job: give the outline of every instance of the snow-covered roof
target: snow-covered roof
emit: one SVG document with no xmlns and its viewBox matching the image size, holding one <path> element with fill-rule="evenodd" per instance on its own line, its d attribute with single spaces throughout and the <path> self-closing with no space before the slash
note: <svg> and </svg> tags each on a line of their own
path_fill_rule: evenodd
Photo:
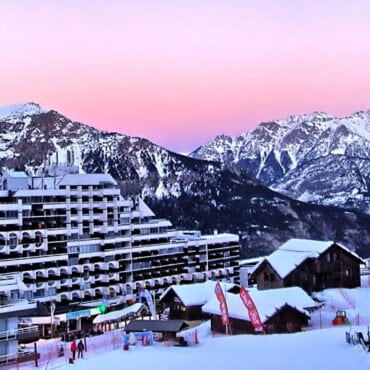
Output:
<svg viewBox="0 0 370 370">
<path fill-rule="evenodd" d="M 258 263 L 252 271 L 252 273 L 258 269 L 260 265 L 266 261 L 270 264 L 280 277 L 284 278 L 290 274 L 293 270 L 309 258 L 317 258 L 328 249 L 335 244 L 348 252 L 358 259 L 362 260 L 358 255 L 347 248 L 339 244 L 332 241 L 321 241 L 305 239 L 290 239 L 271 254 Z"/>
<path fill-rule="evenodd" d="M 138 207 L 140 212 L 142 213 L 142 217 L 152 217 L 156 215 L 153 212 L 145 202 L 140 198 L 139 199 L 139 207 Z"/>
<path fill-rule="evenodd" d="M 110 174 L 67 174 L 62 178 L 58 184 L 59 185 L 86 185 L 100 185 L 103 183 L 107 183 L 115 185 L 117 185 L 117 183 Z"/>
<path fill-rule="evenodd" d="M 114 321 L 120 319 L 122 319 L 132 314 L 137 314 L 141 312 L 145 308 L 144 304 L 138 303 L 136 303 L 132 305 L 122 309 L 104 314 L 98 315 L 93 321 L 94 324 L 98 324 L 109 321 Z"/>
<path fill-rule="evenodd" d="M 4 173 L 9 177 L 14 178 L 28 178 L 27 174 L 23 171 L 14 171 L 8 170 Z"/>
<path fill-rule="evenodd" d="M 205 281 L 207 282 L 198 283 L 183 285 L 173 285 L 167 288 L 160 298 L 161 301 L 170 291 L 173 291 L 176 295 L 182 302 L 186 306 L 195 306 L 202 305 L 212 299 L 215 295 L 215 291 L 216 281 Z M 228 291 L 235 287 L 236 284 L 220 282 L 222 288 Z"/>
<path fill-rule="evenodd" d="M 311 298 L 304 290 L 298 287 L 291 287 L 287 288 L 264 290 L 250 289 L 248 291 L 257 308 L 262 322 L 266 321 L 278 310 L 284 306 L 287 305 L 294 308 L 307 315 L 305 309 L 315 307 L 316 303 Z M 249 315 L 247 309 L 237 294 L 226 293 L 226 300 L 230 317 L 237 319 L 250 321 Z M 203 312 L 213 314 L 220 315 L 220 305 L 216 296 L 202 307 Z"/>
<path fill-rule="evenodd" d="M 239 265 L 242 266 L 247 265 L 251 265 L 249 266 L 255 265 L 263 260 L 266 257 L 253 257 L 255 258 L 250 258 L 241 260 L 239 261 Z"/>
</svg>

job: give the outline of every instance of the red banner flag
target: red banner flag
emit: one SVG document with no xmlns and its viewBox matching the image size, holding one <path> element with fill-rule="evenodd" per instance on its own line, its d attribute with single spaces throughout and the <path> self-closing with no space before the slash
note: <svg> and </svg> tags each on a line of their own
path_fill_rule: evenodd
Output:
<svg viewBox="0 0 370 370">
<path fill-rule="evenodd" d="M 247 290 L 243 287 L 241 287 L 240 290 L 240 296 L 242 301 L 246 307 L 248 311 L 249 317 L 253 326 L 256 331 L 260 331 L 264 332 L 263 324 L 262 323 L 260 319 L 260 317 L 256 307 L 252 299 Z"/>
<path fill-rule="evenodd" d="M 227 305 L 224 293 L 223 292 L 222 288 L 219 282 L 217 282 L 215 288 L 215 293 L 220 303 L 220 307 L 222 323 L 226 326 L 229 325 L 229 318 Z"/>
</svg>

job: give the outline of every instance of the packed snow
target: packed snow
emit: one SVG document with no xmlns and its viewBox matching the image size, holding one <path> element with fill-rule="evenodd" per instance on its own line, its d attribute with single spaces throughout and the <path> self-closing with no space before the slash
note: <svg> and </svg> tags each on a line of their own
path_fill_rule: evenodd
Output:
<svg viewBox="0 0 370 370">
<path fill-rule="evenodd" d="M 76 361 L 73 365 L 58 366 L 57 369 L 68 369 L 85 370 L 98 369 L 111 370 L 120 368 L 141 370 L 146 369 L 175 370 L 201 369 L 224 370 L 228 369 L 279 370 L 327 370 L 331 369 L 340 370 L 347 370 L 370 369 L 370 356 L 359 346 L 354 346 L 346 343 L 345 338 L 346 327 L 335 328 L 294 334 L 274 335 L 246 335 L 222 337 L 209 337 L 201 339 L 198 345 L 187 347 L 175 347 L 164 344 L 156 343 L 152 346 L 143 347 L 139 344 L 125 352 L 121 348 L 95 357 Z"/>
</svg>

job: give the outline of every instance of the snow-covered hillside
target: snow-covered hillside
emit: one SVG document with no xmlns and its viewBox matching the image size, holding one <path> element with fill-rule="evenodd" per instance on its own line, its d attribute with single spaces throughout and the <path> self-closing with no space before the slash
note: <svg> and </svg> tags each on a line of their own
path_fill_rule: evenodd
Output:
<svg viewBox="0 0 370 370">
<path fill-rule="evenodd" d="M 336 205 L 358 209 L 370 213 L 369 201 L 370 187 L 370 111 L 358 112 L 348 117 L 339 118 L 320 112 L 304 115 L 292 116 L 287 119 L 261 123 L 255 130 L 235 137 L 231 137 L 223 135 L 194 151 L 190 156 L 207 160 L 218 161 L 224 164 L 235 164 L 271 188 L 296 199 L 315 202 L 319 204 Z"/>
</svg>

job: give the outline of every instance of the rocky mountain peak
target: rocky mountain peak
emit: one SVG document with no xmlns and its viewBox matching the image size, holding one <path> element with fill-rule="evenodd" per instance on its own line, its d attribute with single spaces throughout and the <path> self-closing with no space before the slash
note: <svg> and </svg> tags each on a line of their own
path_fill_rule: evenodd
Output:
<svg viewBox="0 0 370 370">
<path fill-rule="evenodd" d="M 38 114 L 47 112 L 48 110 L 41 107 L 38 103 L 29 102 L 28 103 L 18 104 L 0 107 L 0 120 L 10 120 L 23 119 L 26 117 Z"/>
</svg>

